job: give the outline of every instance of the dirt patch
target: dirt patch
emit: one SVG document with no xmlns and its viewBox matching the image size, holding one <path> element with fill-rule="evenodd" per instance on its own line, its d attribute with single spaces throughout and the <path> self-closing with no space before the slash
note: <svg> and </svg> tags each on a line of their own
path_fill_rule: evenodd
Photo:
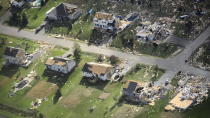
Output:
<svg viewBox="0 0 210 118">
<path fill-rule="evenodd" d="M 43 81 L 40 82 L 36 85 L 28 92 L 26 96 L 32 98 L 43 98 L 47 97 L 53 93 L 58 89 L 58 86 L 52 83 L 47 82 Z"/>
<path fill-rule="evenodd" d="M 87 88 L 83 87 L 81 88 L 77 88 L 71 93 L 61 101 L 61 105 L 63 105 L 65 107 L 69 108 L 73 108 L 77 106 L 77 104 L 79 104 L 82 98 L 87 97 L 88 97 L 92 94 L 93 90 L 91 88 Z"/>
</svg>

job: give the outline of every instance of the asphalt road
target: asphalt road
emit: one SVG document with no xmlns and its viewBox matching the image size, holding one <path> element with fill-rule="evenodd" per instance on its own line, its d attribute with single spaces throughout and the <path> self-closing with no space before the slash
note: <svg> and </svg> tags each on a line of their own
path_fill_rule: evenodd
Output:
<svg viewBox="0 0 210 118">
<path fill-rule="evenodd" d="M 165 59 L 156 57 L 148 56 L 143 56 L 145 55 L 139 56 L 130 54 L 119 51 L 113 50 L 109 48 L 104 47 L 92 46 L 94 45 L 88 46 L 87 44 L 83 43 L 78 43 L 83 51 L 88 52 L 107 55 L 108 56 L 114 55 L 118 57 L 128 61 L 129 66 L 134 66 L 135 64 L 140 63 L 151 65 L 157 65 L 161 68 L 165 69 L 166 73 L 158 80 L 156 84 L 161 85 L 163 84 L 166 79 L 170 80 L 179 71 L 183 71 L 188 72 L 206 77 L 210 77 L 210 72 L 199 69 L 191 66 L 186 63 L 185 62 L 186 58 L 187 60 L 193 52 L 197 48 L 202 44 L 204 43 L 206 39 L 210 36 L 210 25 L 202 34 L 193 41 L 188 44 L 183 51 L 176 56 L 167 58 Z M 72 49 L 74 42 L 73 40 L 69 40 L 51 37 L 46 34 L 40 33 L 41 34 L 36 34 L 32 31 L 23 30 L 19 31 L 17 28 L 8 26 L 2 25 L 2 21 L 8 18 L 8 13 L 0 18 L 0 33 L 17 37 L 27 38 L 28 40 L 41 41 L 47 42 L 47 43 L 55 45 L 61 46 Z"/>
</svg>

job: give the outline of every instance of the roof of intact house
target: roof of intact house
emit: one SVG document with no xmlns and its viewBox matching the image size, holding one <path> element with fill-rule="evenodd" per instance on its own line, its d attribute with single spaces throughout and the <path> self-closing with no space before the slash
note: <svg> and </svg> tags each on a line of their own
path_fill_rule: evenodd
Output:
<svg viewBox="0 0 210 118">
<path fill-rule="evenodd" d="M 57 17 L 64 16 L 68 16 L 75 13 L 75 12 L 78 7 L 78 6 L 66 3 L 60 3 L 58 6 L 54 7 L 46 13 L 48 14 L 46 15 L 54 17 L 56 16 Z"/>
<path fill-rule="evenodd" d="M 113 19 L 113 14 L 111 14 L 103 12 L 96 12 L 95 17 L 96 18 L 98 19 L 111 20 Z"/>
<path fill-rule="evenodd" d="M 25 53 L 26 52 L 22 49 L 13 47 L 6 47 L 4 54 L 4 55 L 13 57 L 17 57 L 19 55 L 24 55 Z"/>
<path fill-rule="evenodd" d="M 51 57 L 49 58 L 48 59 L 45 64 L 48 65 L 54 65 L 65 66 L 68 62 L 69 61 L 71 60 L 67 58 L 57 57 Z"/>
<path fill-rule="evenodd" d="M 103 64 L 92 62 L 88 62 L 90 63 L 86 63 L 83 68 L 83 71 L 92 73 L 100 75 L 100 74 L 104 74 L 111 71 L 113 67 L 112 65 L 108 64 Z"/>
</svg>

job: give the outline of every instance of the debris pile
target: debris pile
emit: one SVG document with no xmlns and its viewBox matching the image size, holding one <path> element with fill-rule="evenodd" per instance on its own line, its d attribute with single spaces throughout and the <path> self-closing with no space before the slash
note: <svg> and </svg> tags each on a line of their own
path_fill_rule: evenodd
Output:
<svg viewBox="0 0 210 118">
<path fill-rule="evenodd" d="M 33 106 L 29 109 L 37 109 L 41 104 L 43 102 L 49 100 L 46 98 L 42 98 L 44 99 L 36 99 L 35 103 L 33 100 L 31 104 Z"/>
<path fill-rule="evenodd" d="M 124 87 L 123 92 L 123 94 L 125 98 L 128 102 L 132 102 L 143 105 L 149 104 L 150 105 L 154 105 L 156 100 L 160 99 L 163 95 L 164 96 L 166 90 L 162 87 L 158 86 L 154 86 L 153 84 L 149 83 L 150 84 L 145 84 L 139 83 L 135 81 L 129 81 L 126 83 L 126 87 Z"/>
<path fill-rule="evenodd" d="M 196 105 L 201 103 L 204 99 L 208 97 L 208 89 L 209 91 L 208 83 L 207 79 L 199 76 L 195 76 L 191 74 L 186 73 L 182 73 L 176 76 L 179 79 L 178 84 L 179 86 L 176 91 L 177 95 L 173 98 L 165 108 L 166 110 L 170 110 L 172 111 L 176 109 L 180 110 L 184 110 L 191 106 L 192 105 Z"/>
<path fill-rule="evenodd" d="M 173 31 L 170 29 L 172 21 L 173 23 L 174 21 L 174 20 L 170 18 L 166 17 L 162 17 L 157 20 L 152 24 L 152 23 L 148 21 L 144 22 L 141 22 L 141 25 L 136 28 L 136 33 L 137 31 L 136 36 L 138 41 L 145 42 L 154 42 L 158 43 L 162 42 L 162 40 L 169 36 Z"/>
</svg>

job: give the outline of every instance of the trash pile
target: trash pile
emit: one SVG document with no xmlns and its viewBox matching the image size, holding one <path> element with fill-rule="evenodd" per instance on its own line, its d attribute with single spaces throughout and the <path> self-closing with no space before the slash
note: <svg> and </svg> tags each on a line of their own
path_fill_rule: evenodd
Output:
<svg viewBox="0 0 210 118">
<path fill-rule="evenodd" d="M 137 33 L 136 34 L 137 40 L 143 42 L 152 42 L 161 43 L 163 39 L 167 38 L 173 31 L 170 27 L 171 27 L 171 23 L 175 21 L 174 20 L 170 18 L 166 17 L 162 17 L 158 19 L 152 24 L 150 21 L 141 22 L 141 25 L 139 26 L 135 29 Z"/>
<path fill-rule="evenodd" d="M 29 109 L 37 109 L 41 104 L 43 102 L 49 100 L 46 98 L 42 98 L 44 99 L 36 99 L 35 103 L 33 100 L 31 104 L 33 106 Z"/>
<path fill-rule="evenodd" d="M 155 101 L 159 99 L 160 99 L 160 97 L 164 95 L 165 91 L 165 90 L 164 88 L 159 86 L 154 86 L 148 85 L 144 87 L 143 88 L 140 92 L 139 90 L 139 99 L 143 101 L 142 102 L 146 101 L 144 102 L 146 103 L 153 106 L 154 104 L 155 106 Z"/>
<path fill-rule="evenodd" d="M 185 73 L 181 73 L 175 77 L 177 77 L 177 79 L 181 79 L 178 82 L 179 87 L 178 87 L 176 91 L 177 95 L 168 103 L 170 104 L 166 106 L 165 109 L 171 111 L 178 109 L 179 110 L 184 110 L 188 108 L 193 105 L 196 105 L 202 103 L 203 100 L 208 97 L 208 91 L 210 88 L 209 83 L 206 78 L 205 78 L 198 76 L 194 76 L 193 74 Z"/>
<path fill-rule="evenodd" d="M 22 80 L 17 83 L 15 83 L 15 84 L 12 88 L 11 93 L 10 91 L 9 96 L 13 96 L 16 92 L 21 90 L 25 88 L 26 87 L 30 87 L 30 83 L 37 77 L 37 75 L 35 71 L 31 71 L 26 77 L 21 79 Z"/>
<path fill-rule="evenodd" d="M 207 82 L 206 78 L 201 77 L 199 76 L 195 76 L 191 74 L 184 74 L 184 73 L 181 75 L 179 76 L 183 76 L 182 77 L 178 83 L 179 87 L 177 90 L 178 92 L 182 91 L 183 95 L 182 93 L 183 96 L 180 98 L 185 99 L 193 100 L 195 104 L 196 106 L 196 104 L 200 104 L 203 100 L 204 98 L 208 97 L 208 89 L 209 89 L 207 85 L 208 82 Z"/>
<path fill-rule="evenodd" d="M 123 96 L 124 94 L 125 100 L 127 100 L 129 102 L 133 102 L 138 104 L 145 105 L 149 104 L 150 105 L 155 105 L 155 101 L 159 99 L 165 95 L 166 91 L 167 90 L 163 87 L 157 86 L 155 86 L 151 83 L 147 84 L 139 83 L 135 81 L 128 81 L 126 85 L 128 87 L 124 87 L 123 92 Z"/>
</svg>

